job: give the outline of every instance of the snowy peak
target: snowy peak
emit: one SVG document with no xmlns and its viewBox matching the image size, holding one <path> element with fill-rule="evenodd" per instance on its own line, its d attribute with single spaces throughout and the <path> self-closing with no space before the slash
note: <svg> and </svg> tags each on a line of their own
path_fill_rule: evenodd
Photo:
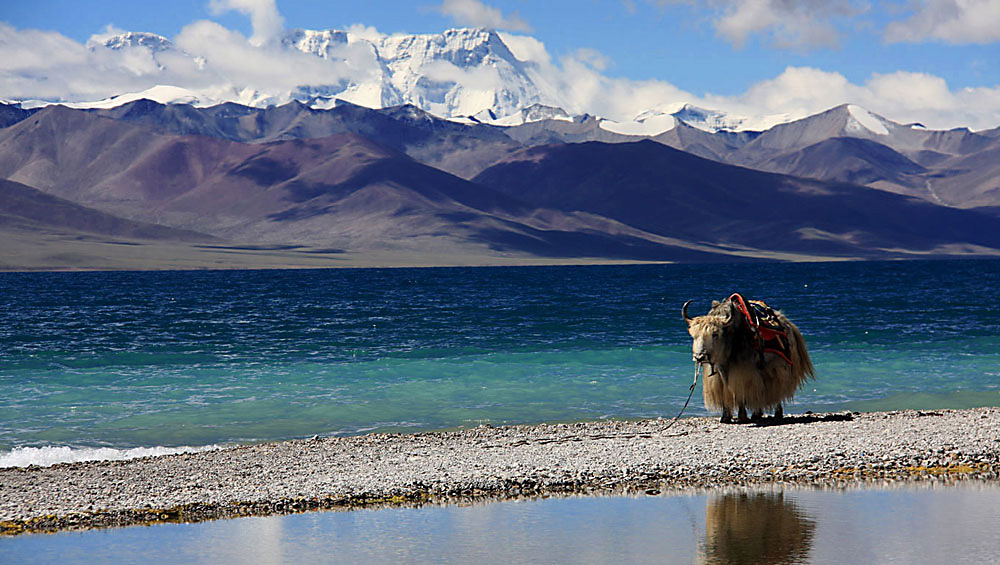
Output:
<svg viewBox="0 0 1000 565">
<path fill-rule="evenodd" d="M 88 47 L 92 50 L 98 47 L 102 47 L 114 50 L 119 50 L 138 47 L 150 49 L 153 53 L 174 49 L 174 44 L 168 39 L 157 34 L 141 32 L 124 32 L 124 33 L 97 35 L 91 38 L 88 42 Z"/>
<path fill-rule="evenodd" d="M 672 113 L 672 116 L 688 125 L 704 131 L 714 132 L 722 130 L 729 131 L 735 130 L 740 126 L 740 118 L 732 118 L 724 113 L 712 110 L 709 110 L 688 104 L 684 104 L 680 110 Z"/>
<path fill-rule="evenodd" d="M 332 54 L 338 49 L 348 44 L 349 40 L 348 33 L 344 31 L 332 30 L 309 30 L 296 28 L 290 30 L 281 38 L 281 42 L 284 46 L 296 49 L 305 53 L 313 54 L 324 59 L 330 59 Z"/>
<path fill-rule="evenodd" d="M 760 156 L 766 156 L 803 149 L 832 138 L 851 138 L 867 140 L 887 147 L 919 163 L 926 158 L 932 159 L 946 155 L 963 155 L 979 151 L 991 143 L 991 138 L 964 129 L 944 131 L 930 130 L 916 124 L 902 125 L 878 115 L 858 105 L 845 104 L 802 119 L 778 125 L 764 132 L 747 146 L 751 149 L 761 151 Z"/>
<path fill-rule="evenodd" d="M 856 137 L 881 141 L 885 141 L 885 137 L 893 134 L 898 129 L 906 129 L 900 125 L 872 112 L 858 104 L 842 104 L 824 112 L 799 120 L 801 122 L 814 122 L 814 127 L 821 124 L 823 130 L 831 136 Z"/>
<path fill-rule="evenodd" d="M 499 118 L 494 117 L 489 123 L 502 126 L 514 126 L 547 120 L 556 120 L 572 122 L 575 118 L 561 108 L 535 103 L 516 112 Z M 484 121 L 486 116 L 476 115 L 477 120 Z M 495 112 L 490 112 L 495 116 Z"/>
<path fill-rule="evenodd" d="M 787 150 L 793 148 L 803 148 L 830 138 L 849 137 L 868 139 L 884 143 L 897 136 L 889 134 L 899 131 L 898 125 L 872 113 L 859 106 L 845 104 L 805 118 L 777 125 L 769 129 L 754 141 L 754 145 L 766 150 Z"/>
<path fill-rule="evenodd" d="M 884 136 L 889 134 L 889 129 L 885 126 L 889 125 L 894 126 L 896 125 L 883 118 L 872 113 L 866 109 L 856 105 L 851 104 L 846 106 L 846 110 L 849 115 L 849 119 L 845 127 L 845 132 L 858 132 L 865 131 Z"/>
<path fill-rule="evenodd" d="M 212 106 L 221 102 L 217 99 L 204 97 L 193 91 L 174 86 L 158 85 L 144 91 L 120 95 L 96 102 L 66 104 L 67 106 L 82 109 L 107 109 L 117 107 L 140 100 L 150 100 L 162 104 L 188 104 L 198 107 Z"/>
<path fill-rule="evenodd" d="M 505 116 L 541 101 L 538 89 L 526 72 L 526 63 L 519 62 L 496 31 L 480 28 L 451 29 L 440 34 L 395 35 L 383 36 L 375 34 L 361 35 L 339 30 L 290 30 L 282 39 L 283 45 L 324 59 L 346 63 L 348 68 L 358 68 L 358 78 L 345 84 L 304 86 L 292 96 L 302 99 L 319 94 L 374 108 L 411 104 L 439 116 L 450 118 L 481 115 L 486 110 L 498 116 Z"/>
<path fill-rule="evenodd" d="M 460 67 L 475 67 L 490 62 L 503 61 L 514 63 L 516 59 L 506 45 L 495 31 L 479 28 L 463 28 L 448 30 L 440 34 L 394 35 L 388 36 L 381 41 L 380 52 L 383 58 L 390 61 L 399 62 L 404 60 L 422 64 L 432 60 L 446 61 Z"/>
<path fill-rule="evenodd" d="M 602 129 L 617 134 L 633 136 L 646 136 L 653 137 L 674 129 L 677 124 L 677 120 L 672 114 L 656 111 L 645 111 L 631 121 L 623 122 L 617 122 L 610 120 L 602 120 L 598 126 Z"/>
<path fill-rule="evenodd" d="M 391 84 L 401 95 L 404 102 L 411 103 L 436 115 L 447 117 L 472 116 L 488 109 L 498 116 L 506 116 L 542 101 L 538 89 L 526 72 L 525 65 L 517 60 L 496 32 L 483 29 L 455 29 L 439 34 L 396 36 L 386 37 L 376 49 L 387 68 Z"/>
<path fill-rule="evenodd" d="M 685 104 L 678 110 L 671 113 L 673 117 L 689 126 L 711 133 L 724 132 L 763 131 L 782 123 L 787 123 L 790 119 L 787 114 L 779 114 L 751 117 L 737 115 L 716 110 L 706 109 L 689 104 Z"/>
</svg>

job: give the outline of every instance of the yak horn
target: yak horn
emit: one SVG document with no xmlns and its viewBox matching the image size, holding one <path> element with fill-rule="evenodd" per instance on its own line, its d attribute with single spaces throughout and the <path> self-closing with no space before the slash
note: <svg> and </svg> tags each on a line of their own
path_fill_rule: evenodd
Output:
<svg viewBox="0 0 1000 565">
<path fill-rule="evenodd" d="M 694 320 L 688 315 L 687 311 L 689 304 L 694 300 L 689 300 L 685 302 L 682 308 L 682 315 L 685 321 L 689 324 Z"/>
</svg>

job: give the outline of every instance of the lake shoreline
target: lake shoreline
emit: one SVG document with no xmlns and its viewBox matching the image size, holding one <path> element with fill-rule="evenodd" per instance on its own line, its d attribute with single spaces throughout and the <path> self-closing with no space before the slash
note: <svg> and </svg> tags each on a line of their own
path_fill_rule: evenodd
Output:
<svg viewBox="0 0 1000 565">
<path fill-rule="evenodd" d="M 490 427 L 484 426 L 458 431 L 315 438 L 120 461 L 96 461 L 0 469 L 0 531 L 1 535 L 281 514 L 320 509 L 345 509 L 494 500 L 557 494 L 658 493 L 717 487 L 783 485 L 844 487 L 928 481 L 1000 480 L 1000 407 L 959 410 L 912 410 L 888 412 L 791 415 L 780 423 L 726 425 L 713 418 L 656 419 Z"/>
</svg>

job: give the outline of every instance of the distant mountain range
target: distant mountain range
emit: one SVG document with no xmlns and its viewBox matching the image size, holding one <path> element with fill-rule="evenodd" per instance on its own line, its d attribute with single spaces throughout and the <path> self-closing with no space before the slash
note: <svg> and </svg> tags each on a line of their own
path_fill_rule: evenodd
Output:
<svg viewBox="0 0 1000 565">
<path fill-rule="evenodd" d="M 164 83 L 139 92 L 131 92 L 96 101 L 58 101 L 77 108 L 112 108 L 144 98 L 162 103 L 209 107 L 229 102 L 259 108 L 300 102 L 314 109 L 327 109 L 344 102 L 374 109 L 410 105 L 445 119 L 507 126 L 551 118 L 571 120 L 586 110 L 576 108 L 552 68 L 533 59 L 522 38 L 483 28 L 460 28 L 434 34 L 383 34 L 367 31 L 289 29 L 265 46 L 268 53 L 282 57 L 272 64 L 305 64 L 313 71 L 296 80 L 294 87 L 254 84 L 254 76 L 234 76 L 205 56 L 190 54 L 166 37 L 149 33 L 127 32 L 95 36 L 86 44 L 91 51 L 124 56 L 149 62 L 161 72 Z M 621 123 L 604 120 L 606 128 L 619 133 L 649 135 L 665 132 L 679 121 L 707 131 L 759 131 L 790 120 L 789 116 L 738 116 L 679 102 L 641 110 Z M 170 83 L 186 80 L 171 72 L 174 68 L 199 69 L 197 86 Z M 53 101 L 19 100 L 25 108 L 47 105 Z"/>
<path fill-rule="evenodd" d="M 321 110 L 296 101 L 277 106 L 163 104 L 143 99 L 108 108 L 79 109 L 56 105 L 28 109 L 0 103 L 0 235 L 9 243 L 0 252 L 0 269 L 453 264 L 586 261 L 689 261 L 977 256 L 1000 254 L 1000 131 L 931 131 L 916 124 L 900 125 L 849 104 L 763 131 L 705 131 L 673 115 L 651 114 L 641 119 L 658 123 L 644 134 L 594 116 L 570 116 L 552 107 L 529 105 L 516 125 L 447 121 L 409 104 L 376 110 L 345 103 Z"/>
<path fill-rule="evenodd" d="M 293 29 L 286 31 L 271 48 L 309 54 L 330 62 L 328 76 L 319 76 L 290 90 L 218 81 L 230 87 L 208 86 L 195 90 L 163 84 L 141 93 L 128 93 L 108 100 L 83 103 L 77 107 L 108 107 L 143 98 L 172 103 L 180 102 L 205 107 L 227 102 L 263 107 L 299 101 L 315 108 L 327 108 L 340 101 L 376 108 L 411 104 L 439 116 L 454 118 L 478 115 L 508 116 L 537 103 L 565 106 L 557 86 L 550 84 L 541 68 L 535 63 L 519 60 L 496 31 L 475 28 L 449 30 L 439 34 L 361 34 L 349 31 Z M 91 50 L 132 51 L 149 58 L 162 69 L 184 58 L 211 74 L 212 62 L 187 53 L 169 39 L 155 34 L 128 32 L 94 38 L 87 44 Z"/>
<path fill-rule="evenodd" d="M 388 36 L 332 30 L 286 31 L 271 48 L 330 61 L 339 71 L 283 92 L 237 84 L 194 91 L 167 84 L 102 100 L 61 105 L 35 100 L 0 105 L 0 269 L 471 264 L 546 262 L 887 258 L 997 255 L 1000 251 L 1000 129 L 934 131 L 917 124 L 898 124 L 852 104 L 798 120 L 783 116 L 742 117 L 685 104 L 648 109 L 623 122 L 565 110 L 570 105 L 539 63 L 518 58 L 499 32 L 463 28 L 438 34 Z M 91 40 L 91 50 L 133 51 L 163 67 L 181 60 L 211 72 L 211 63 L 188 54 L 165 37 L 143 33 L 121 33 Z"/>
</svg>

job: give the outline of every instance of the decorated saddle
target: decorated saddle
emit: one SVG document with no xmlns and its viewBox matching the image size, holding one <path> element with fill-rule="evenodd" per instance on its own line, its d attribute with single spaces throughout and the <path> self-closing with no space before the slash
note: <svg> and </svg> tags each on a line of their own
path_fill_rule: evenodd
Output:
<svg viewBox="0 0 1000 565">
<path fill-rule="evenodd" d="M 746 300 L 740 293 L 734 293 L 729 299 L 746 320 L 749 327 L 754 337 L 754 345 L 759 354 L 759 362 L 762 366 L 764 353 L 770 353 L 778 355 L 790 365 L 792 364 L 790 346 L 786 330 L 775 311 L 762 301 L 756 300 Z"/>
</svg>

